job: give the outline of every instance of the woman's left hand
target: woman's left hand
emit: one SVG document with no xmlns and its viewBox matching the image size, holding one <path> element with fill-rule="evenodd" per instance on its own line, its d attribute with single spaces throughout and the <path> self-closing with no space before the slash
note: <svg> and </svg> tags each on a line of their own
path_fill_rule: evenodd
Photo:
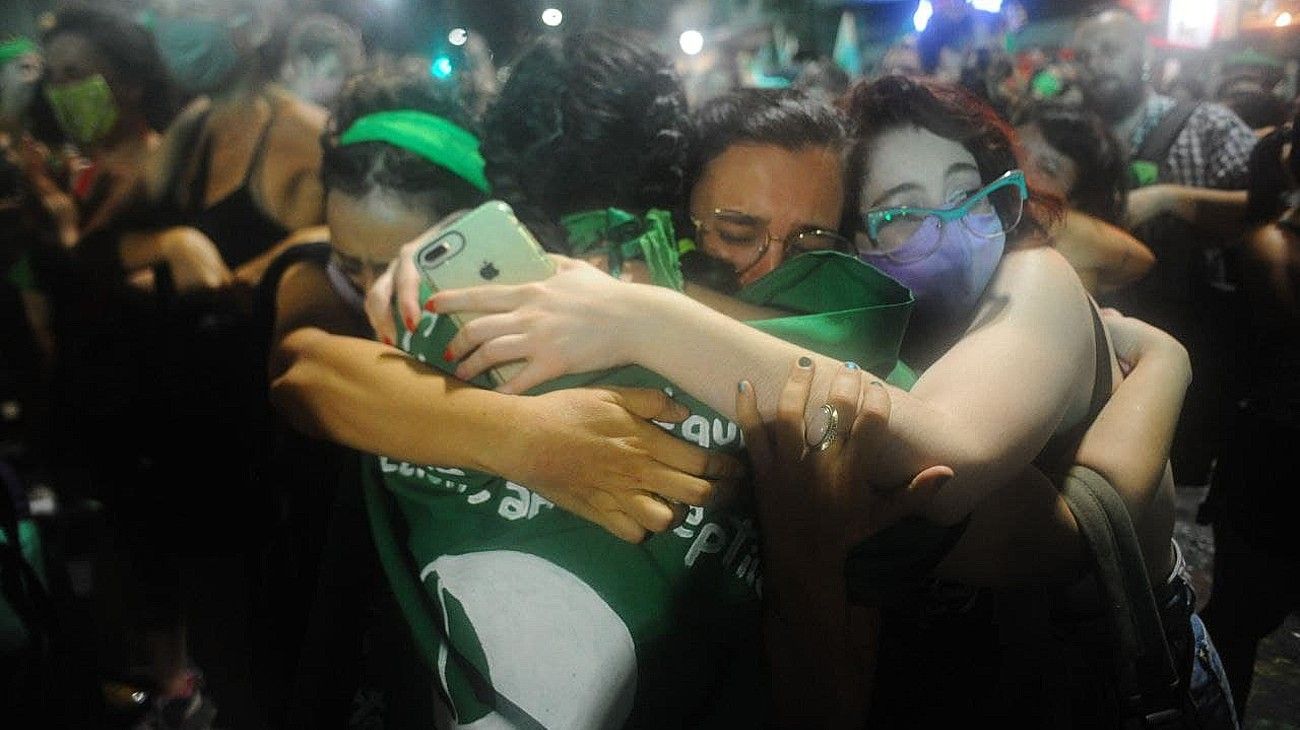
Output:
<svg viewBox="0 0 1300 730">
<path fill-rule="evenodd" d="M 605 369 L 632 362 L 622 345 L 636 335 L 631 325 L 638 317 L 634 286 L 618 281 L 588 263 L 560 256 L 551 256 L 557 272 L 546 280 L 519 285 L 490 285 L 436 293 L 430 300 L 427 308 L 440 314 L 470 312 L 482 315 L 465 325 L 451 341 L 446 355 L 451 361 L 462 360 L 455 371 L 457 377 L 468 380 L 493 367 L 516 360 L 528 362 L 519 374 L 496 389 L 514 395 L 562 375 Z"/>
<path fill-rule="evenodd" d="M 752 386 L 747 381 L 740 383 L 736 409 L 752 463 L 760 520 L 776 551 L 782 544 L 805 555 L 809 549 L 839 564 L 851 546 L 905 517 L 920 514 L 953 472 L 946 465 L 924 469 L 904 488 L 886 492 L 872 487 L 868 465 L 881 444 L 890 416 L 890 396 L 877 378 L 852 365 L 842 366 L 832 382 L 826 406 L 836 414 L 824 428 L 809 427 L 804 419 L 815 367 L 812 359 L 804 358 L 793 364 L 773 422 L 763 424 Z M 835 431 L 824 448 L 818 448 L 827 429 Z"/>
</svg>

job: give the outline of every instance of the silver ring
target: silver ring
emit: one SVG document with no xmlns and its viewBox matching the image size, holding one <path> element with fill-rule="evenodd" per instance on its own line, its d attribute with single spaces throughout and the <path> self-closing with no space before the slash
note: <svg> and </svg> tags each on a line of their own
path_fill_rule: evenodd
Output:
<svg viewBox="0 0 1300 730">
<path fill-rule="evenodd" d="M 832 405 L 828 403 L 823 405 L 821 409 L 827 419 L 825 432 L 820 441 L 813 446 L 813 450 L 820 452 L 826 450 L 836 441 L 838 437 L 839 415 L 837 409 Z"/>
</svg>

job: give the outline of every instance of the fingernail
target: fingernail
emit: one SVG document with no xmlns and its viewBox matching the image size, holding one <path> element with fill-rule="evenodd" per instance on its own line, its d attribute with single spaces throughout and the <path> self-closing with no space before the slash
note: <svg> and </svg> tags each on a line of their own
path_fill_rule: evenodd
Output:
<svg viewBox="0 0 1300 730">
<path fill-rule="evenodd" d="M 844 363 L 844 367 L 849 370 L 861 370 L 860 366 L 856 363 L 852 361 L 847 361 Z"/>
<path fill-rule="evenodd" d="M 436 301 L 432 298 L 425 302 L 423 309 L 431 313 L 436 313 L 437 310 L 436 305 Z"/>
<path fill-rule="evenodd" d="M 415 331 L 415 325 L 413 320 L 408 314 L 404 317 L 404 321 L 407 331 Z"/>
<path fill-rule="evenodd" d="M 391 346 L 395 343 L 386 335 L 381 335 L 381 341 L 386 345 Z"/>
<path fill-rule="evenodd" d="M 454 361 L 455 357 L 453 351 L 449 347 L 445 349 L 442 357 L 445 362 L 450 363 Z"/>
<path fill-rule="evenodd" d="M 799 367 L 804 369 L 811 368 L 813 364 L 811 358 L 804 356 L 800 357 L 797 363 Z"/>
<path fill-rule="evenodd" d="M 749 382 L 745 380 L 738 381 L 738 392 L 743 393 L 741 394 L 748 392 L 750 386 Z"/>
</svg>

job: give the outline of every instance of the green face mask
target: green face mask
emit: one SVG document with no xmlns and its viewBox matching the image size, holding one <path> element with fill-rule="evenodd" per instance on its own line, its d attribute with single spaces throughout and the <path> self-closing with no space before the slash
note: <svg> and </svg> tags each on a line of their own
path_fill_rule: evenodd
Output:
<svg viewBox="0 0 1300 730">
<path fill-rule="evenodd" d="M 118 119 L 118 110 L 110 88 L 102 75 L 96 74 L 83 80 L 48 86 L 46 90 L 46 96 L 61 127 L 79 144 L 87 144 L 100 140 L 112 130 Z"/>
</svg>

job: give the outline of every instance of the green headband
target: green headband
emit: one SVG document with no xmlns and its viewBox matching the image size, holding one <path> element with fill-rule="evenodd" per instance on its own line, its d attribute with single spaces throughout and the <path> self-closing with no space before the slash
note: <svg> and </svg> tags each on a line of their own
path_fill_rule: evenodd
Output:
<svg viewBox="0 0 1300 730">
<path fill-rule="evenodd" d="M 470 132 L 439 116 L 415 110 L 396 110 L 373 113 L 356 120 L 339 138 L 340 146 L 369 142 L 383 142 L 411 152 L 455 174 L 485 194 L 491 191 L 484 172 L 485 162 L 479 151 L 479 140 Z"/>
<path fill-rule="evenodd" d="M 38 52 L 38 46 L 31 40 L 25 37 L 17 37 L 1 42 L 0 43 L 0 66 L 7 63 L 26 54 Z"/>
</svg>

